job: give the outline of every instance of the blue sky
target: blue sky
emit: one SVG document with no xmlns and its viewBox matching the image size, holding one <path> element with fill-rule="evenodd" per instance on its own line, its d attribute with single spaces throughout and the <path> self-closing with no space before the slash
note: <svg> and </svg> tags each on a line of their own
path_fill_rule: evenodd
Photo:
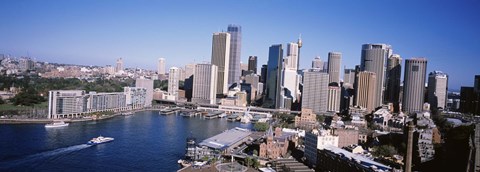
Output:
<svg viewBox="0 0 480 172">
<path fill-rule="evenodd" d="M 472 86 L 475 73 L 480 75 L 480 51 L 480 0 L 448 1 L 398 1 L 394 0 L 338 1 L 249 1 L 124 1 L 54 0 L 44 1 L 2 0 L 0 4 L 0 54 L 10 54 L 16 56 L 24 56 L 29 55 L 41 61 L 90 65 L 113 65 L 116 58 L 123 57 L 127 67 L 136 67 L 154 69 L 159 56 L 166 58 L 167 66 L 182 66 L 187 63 L 210 61 L 212 33 L 225 30 L 228 24 L 238 24 L 243 27 L 242 62 L 246 63 L 248 55 L 258 55 L 260 65 L 266 63 L 268 55 L 268 47 L 273 44 L 294 42 L 301 33 L 304 45 L 301 50 L 300 67 L 309 68 L 312 59 L 318 55 L 325 61 L 329 51 L 339 51 L 343 53 L 342 65 L 351 68 L 360 63 L 361 45 L 365 43 L 386 43 L 392 45 L 394 53 L 400 54 L 403 59 L 415 57 L 425 57 L 429 60 L 427 72 L 438 70 L 448 73 L 450 77 L 449 87 L 455 89 L 463 85 Z"/>
</svg>

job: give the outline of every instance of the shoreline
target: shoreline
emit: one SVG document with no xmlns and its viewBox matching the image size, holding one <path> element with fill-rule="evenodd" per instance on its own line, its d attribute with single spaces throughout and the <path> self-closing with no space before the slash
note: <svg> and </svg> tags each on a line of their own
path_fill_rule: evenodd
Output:
<svg viewBox="0 0 480 172">
<path fill-rule="evenodd" d="M 19 124 L 46 124 L 51 123 L 55 120 L 53 119 L 44 118 L 42 119 L 0 119 L 0 125 L 7 125 L 14 124 L 12 125 Z M 90 121 L 104 120 L 112 118 L 117 116 L 121 116 L 123 112 L 118 112 L 120 113 L 116 113 L 110 116 L 102 117 L 95 119 L 91 118 L 77 119 L 64 119 L 64 122 L 69 123 L 81 122 Z M 141 109 L 133 111 L 131 112 L 133 113 L 132 115 L 138 112 L 150 111 L 161 110 L 159 109 L 155 109 L 151 108 L 153 109 Z"/>
</svg>

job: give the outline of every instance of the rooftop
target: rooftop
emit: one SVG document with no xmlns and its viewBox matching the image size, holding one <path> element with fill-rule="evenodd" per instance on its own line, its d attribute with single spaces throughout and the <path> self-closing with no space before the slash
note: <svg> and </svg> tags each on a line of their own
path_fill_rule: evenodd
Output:
<svg viewBox="0 0 480 172">
<path fill-rule="evenodd" d="M 364 156 L 357 154 L 352 153 L 348 151 L 334 146 L 328 145 L 324 148 L 338 155 L 340 155 L 344 156 L 344 157 L 357 162 L 359 164 L 367 168 L 374 166 L 381 170 L 386 171 L 391 170 L 392 168 L 383 164 L 379 163 L 368 158 Z"/>
<path fill-rule="evenodd" d="M 243 139 L 249 136 L 252 132 L 247 129 L 240 128 L 236 127 L 229 130 L 227 130 L 219 134 L 204 140 L 198 145 L 202 146 L 206 146 L 210 148 L 223 150 Z"/>
</svg>

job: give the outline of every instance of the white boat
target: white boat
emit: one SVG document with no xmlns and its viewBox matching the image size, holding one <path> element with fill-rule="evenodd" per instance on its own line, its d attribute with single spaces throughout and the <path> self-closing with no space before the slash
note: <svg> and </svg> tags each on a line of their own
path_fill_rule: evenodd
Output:
<svg viewBox="0 0 480 172">
<path fill-rule="evenodd" d="M 52 123 L 47 124 L 46 123 L 45 128 L 50 128 L 63 127 L 67 126 L 70 124 L 63 122 L 65 121 L 55 121 Z"/>
<path fill-rule="evenodd" d="M 100 137 L 93 138 L 89 141 L 86 143 L 89 145 L 95 145 L 105 143 L 110 142 L 114 140 L 114 138 L 108 137 L 98 136 Z"/>
</svg>

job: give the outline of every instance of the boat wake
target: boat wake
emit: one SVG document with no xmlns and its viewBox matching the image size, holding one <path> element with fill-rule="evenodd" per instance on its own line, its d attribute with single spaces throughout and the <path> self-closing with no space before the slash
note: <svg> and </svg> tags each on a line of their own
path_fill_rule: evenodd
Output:
<svg viewBox="0 0 480 172">
<path fill-rule="evenodd" d="M 4 171 L 1 169 L 10 169 L 16 167 L 22 166 L 28 164 L 32 165 L 37 163 L 42 160 L 46 160 L 50 159 L 57 158 L 62 155 L 81 150 L 89 147 L 92 145 L 82 144 L 80 145 L 76 145 L 68 147 L 56 149 L 55 150 L 47 151 L 31 155 L 29 155 L 16 159 L 4 161 L 0 162 L 0 171 Z"/>
</svg>

